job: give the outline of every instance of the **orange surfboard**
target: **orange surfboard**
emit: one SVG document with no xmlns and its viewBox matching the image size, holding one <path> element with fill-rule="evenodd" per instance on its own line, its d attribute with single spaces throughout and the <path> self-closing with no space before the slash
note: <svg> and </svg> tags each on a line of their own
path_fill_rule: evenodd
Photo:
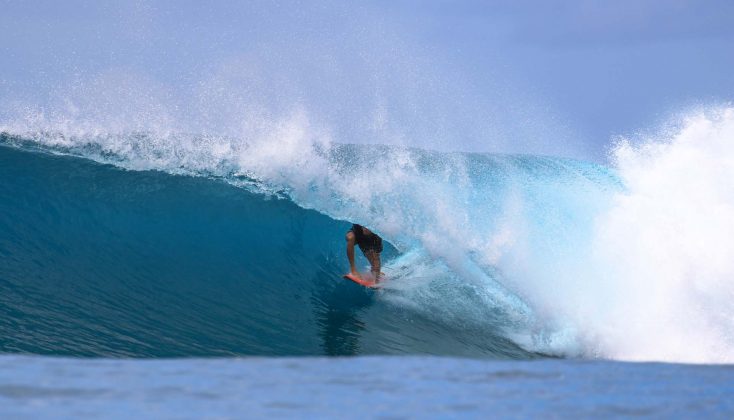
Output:
<svg viewBox="0 0 734 420">
<path fill-rule="evenodd" d="M 355 276 L 350 273 L 346 273 L 343 277 L 365 287 L 372 288 L 377 288 L 381 287 L 382 282 L 384 282 L 384 276 L 383 281 L 379 282 L 374 281 L 370 278 L 360 278 Z"/>
</svg>

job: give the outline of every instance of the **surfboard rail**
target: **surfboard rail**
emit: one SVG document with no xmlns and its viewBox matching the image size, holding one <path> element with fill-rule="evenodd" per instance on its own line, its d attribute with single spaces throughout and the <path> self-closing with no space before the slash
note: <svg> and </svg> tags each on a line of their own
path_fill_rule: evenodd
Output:
<svg viewBox="0 0 734 420">
<path fill-rule="evenodd" d="M 351 273 L 346 273 L 348 274 L 343 275 L 343 278 L 350 280 L 362 286 L 370 288 L 377 288 L 381 287 L 382 282 L 378 282 L 369 279 L 365 279 L 355 276 Z"/>
</svg>

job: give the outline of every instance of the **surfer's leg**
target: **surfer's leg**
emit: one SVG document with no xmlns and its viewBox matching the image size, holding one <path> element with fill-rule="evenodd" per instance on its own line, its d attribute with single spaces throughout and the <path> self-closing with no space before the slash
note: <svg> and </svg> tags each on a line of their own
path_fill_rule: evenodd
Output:
<svg viewBox="0 0 734 420">
<path fill-rule="evenodd" d="M 375 251 L 374 249 L 369 249 L 367 250 L 362 250 L 365 256 L 371 264 L 371 272 L 373 275 L 375 282 L 379 281 L 381 272 L 381 264 L 380 253 Z"/>
<path fill-rule="evenodd" d="M 355 264 L 354 250 L 354 246 L 356 241 L 355 235 L 351 230 L 346 233 L 347 248 L 346 251 L 348 259 L 350 266 L 350 273 L 359 277 Z"/>
</svg>

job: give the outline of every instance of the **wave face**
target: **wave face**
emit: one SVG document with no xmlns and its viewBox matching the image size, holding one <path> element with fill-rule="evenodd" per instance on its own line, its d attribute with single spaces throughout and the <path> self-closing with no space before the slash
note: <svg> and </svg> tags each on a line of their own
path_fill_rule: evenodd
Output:
<svg viewBox="0 0 734 420">
<path fill-rule="evenodd" d="M 436 152 L 401 147 L 334 144 L 300 117 L 271 126 L 263 138 L 242 139 L 169 133 L 4 128 L 0 148 L 0 269 L 2 351 L 99 356 L 302 355 L 393 354 L 412 353 L 523 358 L 545 355 L 698 362 L 734 361 L 733 286 L 734 193 L 726 179 L 733 179 L 734 111 L 725 109 L 713 113 L 692 115 L 668 132 L 634 143 L 620 142 L 614 153 L 614 168 L 564 158 Z M 389 282 L 382 291 L 369 291 L 340 279 L 346 268 L 343 237 L 351 221 L 372 227 L 389 242 L 384 257 Z"/>
<path fill-rule="evenodd" d="M 80 159 L 0 147 L 0 253 L 1 321 L 0 346 L 1 351 L 82 356 L 207 356 L 245 354 L 254 355 L 337 355 L 395 353 L 430 353 L 526 357 L 530 354 L 488 328 L 457 330 L 434 320 L 413 316 L 366 290 L 341 279 L 344 269 L 344 235 L 350 224 L 297 206 L 290 200 L 258 194 L 211 179 L 169 175 L 153 171 L 125 171 Z M 393 259 L 398 253 L 388 243 L 384 257 Z"/>
</svg>

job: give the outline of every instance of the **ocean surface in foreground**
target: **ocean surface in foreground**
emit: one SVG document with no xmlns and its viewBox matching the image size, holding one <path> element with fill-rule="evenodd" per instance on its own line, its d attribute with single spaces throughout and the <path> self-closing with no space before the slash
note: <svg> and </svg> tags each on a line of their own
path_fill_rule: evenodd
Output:
<svg viewBox="0 0 734 420">
<path fill-rule="evenodd" d="M 8 355 L 0 357 L 0 418 L 267 418 L 276 417 L 365 418 L 369 417 L 402 418 L 490 417 L 515 418 L 541 417 L 564 418 L 588 417 L 731 418 L 734 414 L 734 367 L 722 365 L 696 365 L 563 360 L 505 361 L 428 357 L 275 358 L 175 359 L 80 359 Z"/>
</svg>

